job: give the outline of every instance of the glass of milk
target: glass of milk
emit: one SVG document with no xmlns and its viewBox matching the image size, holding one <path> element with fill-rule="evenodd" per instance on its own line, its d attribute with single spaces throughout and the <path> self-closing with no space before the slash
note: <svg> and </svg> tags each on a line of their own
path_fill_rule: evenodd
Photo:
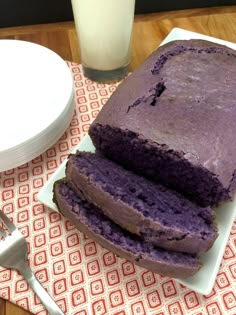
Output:
<svg viewBox="0 0 236 315">
<path fill-rule="evenodd" d="M 130 61 L 130 54 L 131 38 L 134 14 L 135 0 L 71 0 L 75 24 L 80 46 L 81 60 L 85 76 L 95 81 L 102 82 L 118 81 L 127 75 Z"/>
</svg>

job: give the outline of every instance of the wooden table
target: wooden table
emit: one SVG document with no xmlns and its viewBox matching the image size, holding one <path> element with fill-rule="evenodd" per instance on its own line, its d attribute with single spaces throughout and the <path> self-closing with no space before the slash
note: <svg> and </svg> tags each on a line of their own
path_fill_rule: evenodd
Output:
<svg viewBox="0 0 236 315">
<path fill-rule="evenodd" d="M 134 24 L 132 47 L 132 54 L 131 71 L 141 64 L 145 59 L 159 44 L 163 40 L 173 27 L 178 27 L 208 35 L 234 42 L 236 42 L 236 6 L 230 6 L 228 7 L 221 7 L 198 9 L 175 11 L 136 16 Z M 60 23 L 29 26 L 0 29 L 0 38 L 5 39 L 17 39 L 31 41 L 45 46 L 57 52 L 63 59 L 80 63 L 80 57 L 74 24 L 73 22 Z M 29 315 L 30 313 L 10 303 L 0 299 L 0 315 Z"/>
</svg>

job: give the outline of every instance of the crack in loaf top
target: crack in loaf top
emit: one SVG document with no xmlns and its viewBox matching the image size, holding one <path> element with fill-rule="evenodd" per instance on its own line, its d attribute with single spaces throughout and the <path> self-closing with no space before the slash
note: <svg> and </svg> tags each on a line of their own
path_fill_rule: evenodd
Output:
<svg viewBox="0 0 236 315">
<path fill-rule="evenodd" d="M 172 150 L 179 151 L 194 164 L 203 166 L 215 173 L 220 170 L 225 182 L 230 182 L 232 175 L 232 167 L 225 166 L 225 159 L 235 167 L 236 163 L 236 143 L 235 139 L 236 127 L 236 51 L 225 46 L 201 40 L 186 40 L 171 42 L 161 47 L 152 54 L 139 69 L 134 72 L 116 91 L 104 107 L 94 123 L 107 124 L 113 127 L 130 130 L 142 137 L 158 144 L 165 144 Z"/>
</svg>

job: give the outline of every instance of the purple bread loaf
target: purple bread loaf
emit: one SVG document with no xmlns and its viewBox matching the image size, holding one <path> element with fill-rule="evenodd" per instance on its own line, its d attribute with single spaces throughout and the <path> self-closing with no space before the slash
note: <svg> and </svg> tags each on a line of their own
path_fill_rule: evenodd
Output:
<svg viewBox="0 0 236 315">
<path fill-rule="evenodd" d="M 195 253 L 207 251 L 212 245 L 216 237 L 216 232 L 213 220 L 213 210 L 209 207 L 203 208 L 194 204 L 179 194 L 163 186 L 154 183 L 125 169 L 111 161 L 96 154 L 85 152 L 78 152 L 74 155 L 70 155 L 66 168 L 66 174 L 67 182 L 80 197 L 97 206 L 114 222 L 131 232 L 141 236 L 143 240 L 163 248 L 182 252 Z"/>
<path fill-rule="evenodd" d="M 145 63 L 124 81 L 117 89 L 100 112 L 90 128 L 89 133 L 97 150 L 101 152 L 109 158 L 133 171 L 178 191 L 202 206 L 215 205 L 232 198 L 236 188 L 236 143 L 235 139 L 236 129 L 236 51 L 221 45 L 201 40 L 172 41 L 159 48 L 147 59 Z"/>
<path fill-rule="evenodd" d="M 68 186 L 66 181 L 61 180 L 54 183 L 54 201 L 57 205 L 61 213 L 67 218 L 82 232 L 86 234 L 102 246 L 113 252 L 117 255 L 137 264 L 154 272 L 164 275 L 177 278 L 182 277 L 180 278 L 188 277 L 196 273 L 200 269 L 200 264 L 196 255 L 164 250 L 145 243 L 141 238 L 122 229 L 106 217 L 99 209 L 83 200 L 80 199 L 76 193 Z"/>
</svg>

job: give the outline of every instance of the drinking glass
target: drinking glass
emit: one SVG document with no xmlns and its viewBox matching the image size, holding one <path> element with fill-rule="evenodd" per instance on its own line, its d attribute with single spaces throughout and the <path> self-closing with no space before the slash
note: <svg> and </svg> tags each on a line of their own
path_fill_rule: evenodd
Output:
<svg viewBox="0 0 236 315">
<path fill-rule="evenodd" d="M 89 78 L 94 81 L 102 82 L 117 81 L 121 80 L 128 73 L 130 61 L 130 51 L 132 31 L 134 15 L 135 0 L 72 0 L 72 5 L 76 31 L 79 41 L 81 58 L 84 74 Z"/>
</svg>

